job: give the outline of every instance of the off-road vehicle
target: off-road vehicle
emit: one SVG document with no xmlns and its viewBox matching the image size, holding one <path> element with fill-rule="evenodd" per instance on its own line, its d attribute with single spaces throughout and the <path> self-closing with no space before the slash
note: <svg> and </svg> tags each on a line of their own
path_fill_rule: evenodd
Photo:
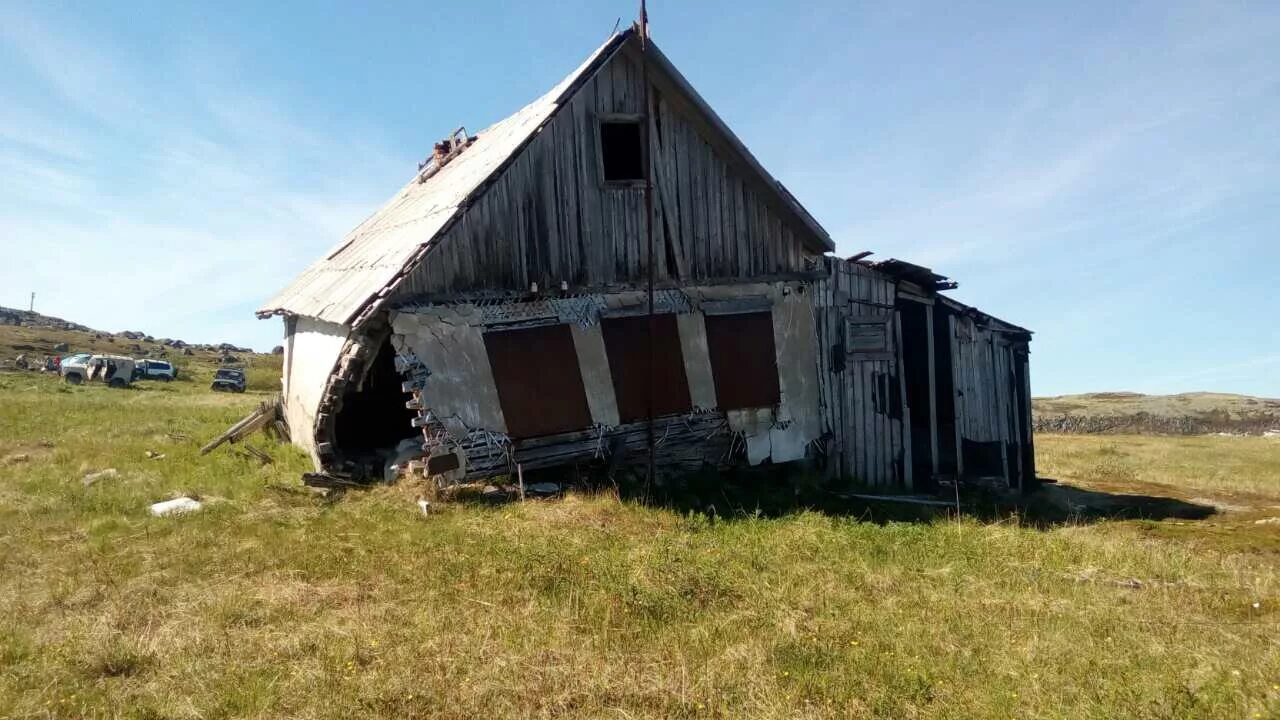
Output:
<svg viewBox="0 0 1280 720">
<path fill-rule="evenodd" d="M 132 383 L 135 361 L 129 357 L 114 355 L 89 355 L 89 357 L 82 363 L 68 363 L 64 362 L 60 371 L 66 383 L 77 385 L 87 382 L 102 382 L 114 388 L 124 388 Z"/>
<path fill-rule="evenodd" d="M 220 368 L 216 372 L 211 385 L 211 390 L 216 391 L 244 393 L 246 387 L 246 381 L 243 369 L 235 368 Z"/>
</svg>

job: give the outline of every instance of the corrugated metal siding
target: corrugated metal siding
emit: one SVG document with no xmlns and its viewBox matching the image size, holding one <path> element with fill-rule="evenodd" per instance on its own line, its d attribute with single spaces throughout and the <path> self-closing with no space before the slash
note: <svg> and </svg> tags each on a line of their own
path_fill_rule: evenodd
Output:
<svg viewBox="0 0 1280 720">
<path fill-rule="evenodd" d="M 897 338 L 891 333 L 889 338 L 890 352 L 871 355 L 849 354 L 846 349 L 847 318 L 878 316 L 890 321 L 894 318 L 895 285 L 887 277 L 863 266 L 828 257 L 829 277 L 815 283 L 814 298 L 817 323 L 820 397 L 824 426 L 831 435 L 827 450 L 827 473 L 870 485 L 889 486 L 899 483 L 903 449 L 901 398 L 897 391 L 898 373 L 896 356 Z"/>
</svg>

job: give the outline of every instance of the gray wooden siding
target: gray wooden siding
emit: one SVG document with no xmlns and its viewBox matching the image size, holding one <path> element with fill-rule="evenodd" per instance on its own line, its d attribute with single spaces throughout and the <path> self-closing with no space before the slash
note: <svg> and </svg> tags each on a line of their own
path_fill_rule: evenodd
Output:
<svg viewBox="0 0 1280 720">
<path fill-rule="evenodd" d="M 1015 368 L 1027 351 L 1027 342 L 993 327 L 985 326 L 966 316 L 954 317 L 953 363 L 956 389 L 956 407 L 960 436 L 965 440 L 985 443 L 1000 442 L 1001 446 L 1003 473 L 1010 481 L 1020 467 L 1025 467 L 1023 454 L 1032 452 L 1028 434 L 1022 426 L 1024 419 L 1030 417 L 1030 400 L 1025 381 L 1020 388 Z"/>
<path fill-rule="evenodd" d="M 644 114 L 644 91 L 639 64 L 621 52 L 589 80 L 436 243 L 423 262 L 398 288 L 398 296 L 486 290 L 525 290 L 536 282 L 541 289 L 558 288 L 562 280 L 577 289 L 640 282 L 648 276 L 643 189 L 604 185 L 598 153 L 598 124 L 602 114 Z M 806 228 L 791 226 L 711 144 L 686 112 L 655 91 L 650 133 L 654 140 L 654 231 L 656 272 L 659 280 L 694 280 L 751 277 L 804 270 Z"/>
<path fill-rule="evenodd" d="M 894 486 L 899 483 L 904 447 L 901 395 L 898 383 L 897 336 L 890 331 L 888 352 L 873 354 L 849 353 L 845 343 L 848 317 L 882 317 L 890 324 L 894 318 L 895 284 L 882 274 L 859 265 L 829 258 L 827 262 L 828 277 L 815 283 L 814 296 L 818 342 L 818 373 L 824 426 L 830 434 L 827 445 L 827 472 L 834 477 L 847 477 L 859 483 L 878 486 Z"/>
<path fill-rule="evenodd" d="M 1016 435 L 1010 425 L 1011 391 L 1013 381 L 1011 344 L 1002 334 L 977 324 L 970 317 L 958 316 L 955 320 L 956 341 L 954 363 L 956 378 L 957 405 L 962 437 L 977 442 L 1012 441 Z"/>
</svg>

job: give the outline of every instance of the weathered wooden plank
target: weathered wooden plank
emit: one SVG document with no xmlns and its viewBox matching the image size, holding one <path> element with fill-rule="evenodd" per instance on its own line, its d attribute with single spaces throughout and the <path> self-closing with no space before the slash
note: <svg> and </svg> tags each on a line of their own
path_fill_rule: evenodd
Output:
<svg viewBox="0 0 1280 720">
<path fill-rule="evenodd" d="M 677 125 L 669 117 L 668 122 L 672 127 L 672 142 L 671 147 L 676 166 L 677 222 L 684 255 L 685 277 L 696 277 L 698 262 L 697 257 L 699 253 L 694 233 L 691 207 L 693 182 L 690 166 L 691 160 L 688 132 L 684 125 Z"/>
<path fill-rule="evenodd" d="M 936 475 L 939 471 L 939 444 L 938 440 L 939 428 L 939 420 L 937 414 L 937 408 L 936 387 L 937 383 L 934 341 L 934 308 L 931 304 L 925 307 L 926 315 L 929 390 L 929 406 L 930 428 L 931 458 L 932 473 Z"/>
<path fill-rule="evenodd" d="M 722 216 L 723 210 L 722 187 L 720 180 L 720 169 L 705 143 L 699 150 L 703 164 L 704 178 L 703 188 L 705 193 L 703 206 L 706 214 L 706 228 L 708 243 L 708 265 L 704 270 L 704 277 L 724 276 L 731 275 L 723 271 L 724 265 L 723 239 L 726 235 Z"/>
<path fill-rule="evenodd" d="M 687 174 L 687 186 L 684 191 L 688 194 L 687 204 L 684 205 L 686 224 L 692 250 L 691 259 L 691 276 L 697 278 L 707 277 L 708 260 L 707 255 L 707 210 L 705 206 L 705 171 L 701 162 L 701 154 L 696 140 L 686 129 L 682 134 L 682 151 L 687 161 L 683 168 Z"/>
<path fill-rule="evenodd" d="M 573 283 L 580 286 L 589 284 L 591 278 L 595 277 L 592 271 L 592 260 L 588 252 L 588 239 L 582 229 L 582 211 L 583 193 L 578 190 L 584 180 L 580 173 L 580 156 L 582 152 L 582 145 L 577 120 L 569 113 L 563 126 L 566 130 L 566 142 L 564 150 L 563 165 L 565 174 L 564 183 L 566 197 L 565 220 L 568 234 L 573 245 Z"/>
<path fill-rule="evenodd" d="M 964 399 L 961 390 L 961 380 L 959 352 L 956 337 L 956 320 L 954 315 L 948 313 L 948 335 L 951 353 L 953 382 L 955 389 L 953 393 L 953 401 L 955 409 L 955 432 L 957 476 L 963 476 L 964 471 L 963 460 L 962 427 L 964 417 L 963 404 Z"/>
<path fill-rule="evenodd" d="M 894 312 L 894 326 L 896 349 L 896 372 L 899 382 L 900 396 L 903 400 L 902 421 L 904 429 L 903 434 L 904 469 L 903 478 L 905 487 L 909 490 L 914 489 L 913 466 L 913 457 L 911 423 L 911 409 L 905 400 L 907 396 L 903 369 L 904 365 L 901 323 L 900 313 Z"/>
<path fill-rule="evenodd" d="M 747 220 L 748 206 L 745 194 L 747 190 L 739 177 L 733 177 L 733 196 L 735 219 L 739 274 L 749 275 L 754 271 L 750 260 L 751 244 L 750 236 L 751 230 Z"/>
<path fill-rule="evenodd" d="M 595 90 L 596 100 L 593 106 L 601 112 L 608 113 L 617 112 L 615 108 L 612 75 L 612 62 L 606 68 L 602 68 L 595 76 L 592 84 Z"/>
<path fill-rule="evenodd" d="M 659 244 L 659 266 L 663 277 L 688 278 L 687 266 L 685 265 L 679 227 L 676 168 L 675 159 L 671 149 L 669 130 L 663 142 L 659 142 L 656 120 L 651 119 L 648 126 L 658 152 L 653 156 L 653 168 L 655 176 L 655 227 L 662 240 Z M 666 246 L 671 245 L 675 268 L 668 267 Z M 651 118 L 657 115 L 651 112 Z"/>
</svg>

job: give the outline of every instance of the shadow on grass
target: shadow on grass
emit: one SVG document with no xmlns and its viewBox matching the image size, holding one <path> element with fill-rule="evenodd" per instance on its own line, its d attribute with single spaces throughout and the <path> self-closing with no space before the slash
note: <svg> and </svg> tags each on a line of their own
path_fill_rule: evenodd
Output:
<svg viewBox="0 0 1280 720">
<path fill-rule="evenodd" d="M 1134 519 L 1157 520 L 1175 519 L 1194 520 L 1204 519 L 1216 513 L 1215 507 L 1168 496 L 1124 493 L 1082 488 L 1060 483 L 1045 483 L 1037 491 L 1023 497 L 1021 510 L 1024 518 L 1036 524 L 1055 525 L 1070 522 L 1076 523 L 1103 520 L 1121 520 Z"/>
<path fill-rule="evenodd" d="M 807 511 L 874 522 L 929 522 L 956 515 L 955 495 L 893 495 L 875 498 L 876 490 L 831 483 L 802 468 L 776 466 L 722 471 L 711 469 L 646 482 L 643 470 L 619 472 L 612 481 L 600 474 L 559 469 L 525 473 L 526 487 L 548 482 L 560 488 L 575 487 L 615 492 L 623 499 L 682 513 L 697 513 L 727 521 L 755 517 L 777 517 Z M 1042 479 L 1039 489 L 1029 493 L 1002 493 L 962 488 L 959 499 L 959 514 L 986 522 L 1002 522 L 1014 519 L 1025 525 L 1042 528 L 1114 520 L 1204 519 L 1215 513 L 1214 507 L 1165 496 L 1122 493 L 1085 489 Z M 478 486 L 452 496 L 451 501 L 490 506 L 519 499 L 514 484 L 495 480 L 485 491 Z"/>
</svg>

